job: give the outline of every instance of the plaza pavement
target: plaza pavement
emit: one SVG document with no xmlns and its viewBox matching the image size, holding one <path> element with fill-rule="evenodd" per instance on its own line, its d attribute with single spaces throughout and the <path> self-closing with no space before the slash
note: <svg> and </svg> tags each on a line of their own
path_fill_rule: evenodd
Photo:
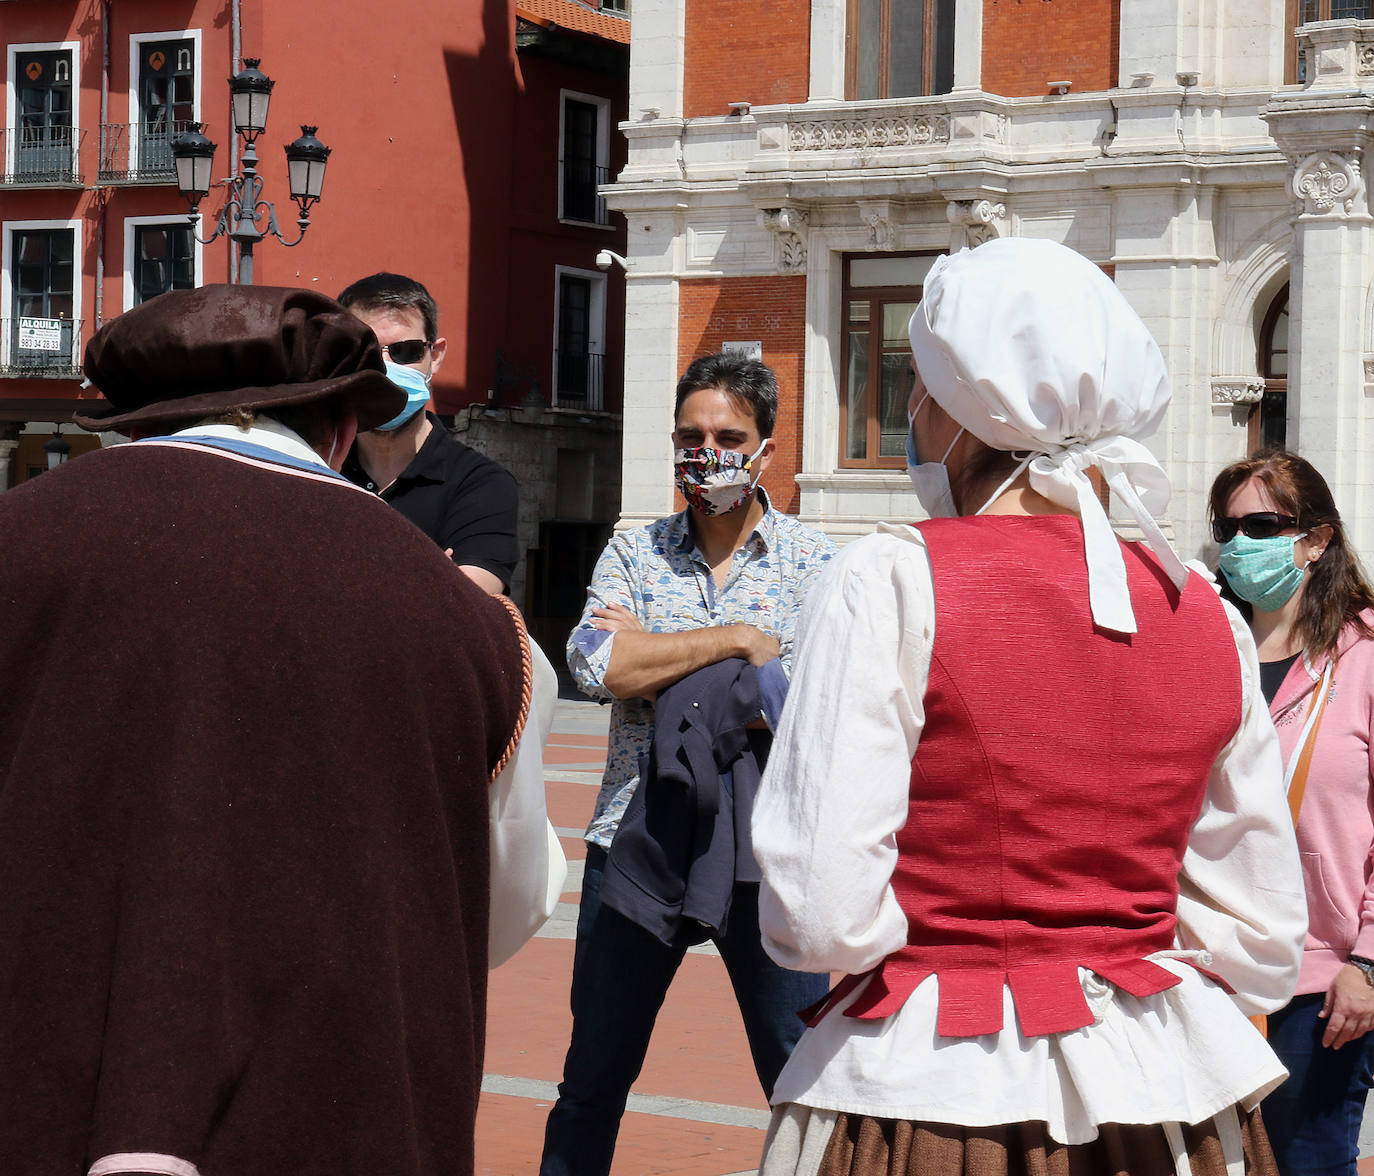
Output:
<svg viewBox="0 0 1374 1176">
<path fill-rule="evenodd" d="M 569 862 L 569 875 L 560 908 L 535 940 L 491 976 L 485 1072 L 477 1123 L 477 1176 L 532 1176 L 537 1172 L 545 1119 L 555 1097 L 571 1023 L 568 1000 L 573 944 L 584 848 L 581 835 L 589 820 L 604 765 L 609 709 L 587 701 L 560 700 L 546 760 L 549 811 Z M 644 1069 L 632 1093 L 620 1135 L 612 1176 L 755 1176 L 768 1115 L 751 1063 L 742 1026 L 722 963 L 710 944 L 691 949 L 661 1011 Z M 1374 1176 L 1374 1107 L 1361 1133 L 1360 1176 Z"/>
<path fill-rule="evenodd" d="M 546 760 L 549 811 L 569 862 L 569 876 L 560 908 L 535 940 L 491 976 L 485 1070 L 477 1123 L 477 1176 L 513 1176 L 537 1173 L 545 1119 L 555 1096 L 571 1026 L 568 1002 L 574 934 L 584 852 L 582 834 L 590 818 L 605 761 L 609 708 L 585 701 L 560 700 Z M 715 949 L 707 945 L 690 951 L 661 1011 L 643 1072 L 634 1088 L 620 1134 L 612 1176 L 746 1176 L 756 1171 L 768 1117 L 726 973 Z"/>
</svg>

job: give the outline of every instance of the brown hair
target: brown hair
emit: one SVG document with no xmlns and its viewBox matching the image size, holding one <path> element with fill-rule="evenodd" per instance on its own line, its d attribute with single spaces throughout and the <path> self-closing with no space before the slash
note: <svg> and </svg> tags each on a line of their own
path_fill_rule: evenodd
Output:
<svg viewBox="0 0 1374 1176">
<path fill-rule="evenodd" d="M 329 440 L 335 426 L 343 417 L 342 405 L 338 398 L 330 398 L 323 401 L 297 405 L 270 406 L 257 409 L 237 407 L 210 418 L 217 423 L 230 424 L 244 430 L 251 429 L 259 415 L 270 417 L 294 431 L 313 449 L 319 449 Z"/>
<path fill-rule="evenodd" d="M 970 514 L 985 504 L 981 501 L 973 502 L 971 497 L 978 493 L 989 496 L 998 483 L 1009 477 L 1022 459 L 1012 452 L 994 448 L 980 441 L 980 448 L 970 453 L 957 473 L 951 477 L 951 491 L 960 514 Z"/>
<path fill-rule="evenodd" d="M 1355 625 L 1363 637 L 1374 638 L 1374 630 L 1359 616 L 1363 610 L 1374 608 L 1374 596 L 1358 558 L 1348 543 L 1342 522 L 1327 482 L 1309 462 L 1291 451 L 1274 447 L 1259 450 L 1249 458 L 1229 464 L 1217 476 L 1209 494 L 1209 520 L 1227 517 L 1227 506 L 1232 496 L 1252 477 L 1261 482 L 1280 512 L 1296 518 L 1298 526 L 1307 531 L 1326 525 L 1332 533 L 1323 555 L 1311 567 L 1294 628 L 1310 658 L 1335 652 L 1341 629 L 1348 624 Z"/>
</svg>

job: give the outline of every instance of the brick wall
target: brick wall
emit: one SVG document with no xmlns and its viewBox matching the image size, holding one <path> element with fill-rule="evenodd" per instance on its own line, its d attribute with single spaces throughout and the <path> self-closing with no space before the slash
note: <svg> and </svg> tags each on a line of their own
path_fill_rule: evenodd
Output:
<svg viewBox="0 0 1374 1176">
<path fill-rule="evenodd" d="M 775 0 L 764 10 L 755 5 L 696 2 L 687 4 L 684 55 L 684 109 L 686 117 L 729 114 L 728 102 L 747 101 L 755 105 L 806 101 L 809 83 L 810 0 Z"/>
<path fill-rule="evenodd" d="M 1048 94 L 1048 81 L 1069 80 L 1075 93 L 1105 90 L 1117 86 L 1119 57 L 1120 0 L 984 0 L 982 86 L 985 91 L 1005 96 L 1035 96 Z"/>
<path fill-rule="evenodd" d="M 764 360 L 776 372 L 779 386 L 779 411 L 774 436 L 777 448 L 773 461 L 761 480 L 776 508 L 795 514 L 801 502 L 795 477 L 801 466 L 801 453 L 806 281 L 805 276 L 771 276 L 767 277 L 682 280 L 680 284 L 679 374 L 693 359 L 719 351 L 724 341 L 760 341 Z"/>
</svg>

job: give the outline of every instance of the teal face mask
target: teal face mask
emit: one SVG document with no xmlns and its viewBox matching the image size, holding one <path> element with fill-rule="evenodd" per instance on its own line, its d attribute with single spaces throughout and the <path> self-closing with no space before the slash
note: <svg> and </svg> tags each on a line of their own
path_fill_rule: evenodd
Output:
<svg viewBox="0 0 1374 1176">
<path fill-rule="evenodd" d="M 429 382 L 425 374 L 415 368 L 397 364 L 385 358 L 386 373 L 391 382 L 407 394 L 407 403 L 400 413 L 385 423 L 376 427 L 380 431 L 395 431 L 407 422 L 428 403 L 430 396 Z"/>
<path fill-rule="evenodd" d="M 1235 593 L 1262 612 L 1275 612 L 1289 601 L 1301 585 L 1305 574 L 1305 568 L 1295 565 L 1294 542 L 1306 536 L 1306 532 L 1295 536 L 1282 535 L 1261 539 L 1252 538 L 1240 532 L 1220 546 L 1220 566 Z"/>
</svg>

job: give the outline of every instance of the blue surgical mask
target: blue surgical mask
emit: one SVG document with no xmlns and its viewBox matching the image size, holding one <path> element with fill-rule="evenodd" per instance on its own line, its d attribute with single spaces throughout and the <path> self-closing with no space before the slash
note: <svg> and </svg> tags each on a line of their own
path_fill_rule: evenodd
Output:
<svg viewBox="0 0 1374 1176">
<path fill-rule="evenodd" d="M 1239 533 L 1220 546 L 1220 566 L 1228 582 L 1237 595 L 1262 612 L 1276 612 L 1290 600 L 1302 584 L 1306 569 L 1295 564 L 1294 545 L 1296 540 L 1305 537 L 1306 533 L 1258 539 Z"/>
<path fill-rule="evenodd" d="M 921 462 L 915 446 L 913 431 L 914 417 L 929 396 L 928 390 L 916 410 L 908 412 L 909 427 L 905 442 L 909 477 L 923 510 L 929 518 L 950 518 L 958 516 L 958 512 L 953 496 L 946 461 L 963 432 L 962 427 L 949 445 L 942 460 Z"/>
<path fill-rule="evenodd" d="M 386 373 L 391 382 L 407 394 L 407 402 L 401 412 L 387 422 L 377 427 L 378 431 L 393 431 L 401 427 L 425 407 L 430 398 L 429 378 L 416 368 L 397 364 L 385 358 Z"/>
</svg>

